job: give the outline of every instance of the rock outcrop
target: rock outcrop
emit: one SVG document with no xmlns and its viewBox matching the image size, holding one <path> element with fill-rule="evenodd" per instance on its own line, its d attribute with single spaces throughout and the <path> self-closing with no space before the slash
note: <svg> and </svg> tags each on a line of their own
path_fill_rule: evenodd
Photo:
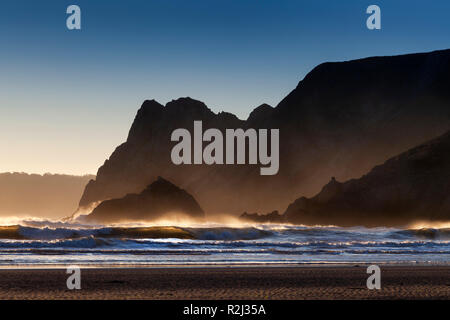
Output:
<svg viewBox="0 0 450 320">
<path fill-rule="evenodd" d="M 440 137 L 432 140 L 390 159 L 383 164 L 375 167 L 367 174 L 358 179 L 353 179 L 342 183 L 333 178 L 317 195 L 311 198 L 302 197 L 290 204 L 283 216 L 286 222 L 301 224 L 332 224 L 344 226 L 364 225 L 369 226 L 396 226 L 405 225 L 419 221 L 450 221 L 450 131 Z M 259 216 L 255 220 L 261 222 L 271 222 L 272 216 Z M 248 216 L 242 217 L 248 219 Z"/>
<path fill-rule="evenodd" d="M 276 210 L 272 212 L 267 214 L 249 213 L 245 212 L 239 217 L 243 220 L 252 221 L 250 222 L 267 223 L 282 223 L 286 222 L 286 220 L 284 216 L 279 214 L 280 213 Z"/>
<path fill-rule="evenodd" d="M 102 201 L 88 216 L 83 217 L 86 221 L 90 221 L 106 223 L 126 221 L 147 221 L 156 220 L 162 218 L 173 218 L 174 216 L 181 215 L 196 219 L 200 219 L 204 217 L 204 212 L 194 198 L 184 190 L 179 188 L 170 182 L 160 177 L 156 181 L 151 184 L 139 194 L 129 194 L 122 198 Z"/>
</svg>

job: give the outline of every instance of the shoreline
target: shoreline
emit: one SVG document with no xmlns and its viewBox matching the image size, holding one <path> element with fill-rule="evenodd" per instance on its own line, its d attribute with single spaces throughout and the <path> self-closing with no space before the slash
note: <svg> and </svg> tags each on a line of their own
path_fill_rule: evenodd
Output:
<svg viewBox="0 0 450 320">
<path fill-rule="evenodd" d="M 421 262 L 401 262 L 397 263 L 389 262 L 366 262 L 362 263 L 338 262 L 321 262 L 313 263 L 309 262 L 303 263 L 258 263 L 214 264 L 194 264 L 196 263 L 188 264 L 78 264 L 74 263 L 62 264 L 46 264 L 0 265 L 0 270 L 40 270 L 67 269 L 68 266 L 77 266 L 83 269 L 167 269 L 200 268 L 204 269 L 213 268 L 211 269 L 220 268 L 340 268 L 363 267 L 367 267 L 371 265 L 376 265 L 386 267 L 428 267 L 432 268 L 437 267 L 450 267 L 450 263 L 432 262 L 427 263 Z"/>
<path fill-rule="evenodd" d="M 18 299 L 57 300 L 73 299 L 92 300 L 128 299 L 149 300 L 322 300 L 373 299 L 392 300 L 437 299 L 450 300 L 450 266 L 381 266 L 381 290 L 368 290 L 366 284 L 368 276 L 366 266 L 333 266 L 271 267 L 267 268 L 258 266 L 236 267 L 188 267 L 124 268 L 81 268 L 81 290 L 68 290 L 65 284 L 69 276 L 64 268 L 52 269 L 0 269 L 0 300 Z"/>
</svg>

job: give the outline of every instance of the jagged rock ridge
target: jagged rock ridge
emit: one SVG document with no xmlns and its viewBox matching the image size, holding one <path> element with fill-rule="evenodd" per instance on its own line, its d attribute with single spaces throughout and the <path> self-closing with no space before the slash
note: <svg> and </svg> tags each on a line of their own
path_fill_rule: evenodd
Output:
<svg viewBox="0 0 450 320">
<path fill-rule="evenodd" d="M 340 181 L 358 177 L 367 172 L 375 165 L 383 162 L 394 155 L 442 134 L 450 128 L 450 49 L 427 53 L 387 57 L 376 57 L 344 62 L 322 64 L 313 69 L 276 108 L 265 105 L 256 108 L 245 122 L 226 112 L 215 114 L 201 102 L 188 98 L 182 98 L 168 103 L 164 106 L 153 100 L 144 102 L 137 114 L 130 131 L 127 141 L 118 147 L 98 171 L 97 178 L 88 184 L 80 201 L 80 206 L 86 206 L 94 202 L 121 197 L 128 193 L 140 192 L 159 175 L 163 176 L 192 193 L 199 201 L 207 212 L 216 213 L 267 212 L 275 209 L 282 210 L 300 194 L 312 197 L 333 175 Z M 192 131 L 194 119 L 203 121 L 204 131 L 208 128 L 280 128 L 280 170 L 276 176 L 259 176 L 259 166 L 188 165 L 174 166 L 170 159 L 170 151 L 174 144 L 170 142 L 170 133 L 177 128 L 186 128 Z"/>
</svg>

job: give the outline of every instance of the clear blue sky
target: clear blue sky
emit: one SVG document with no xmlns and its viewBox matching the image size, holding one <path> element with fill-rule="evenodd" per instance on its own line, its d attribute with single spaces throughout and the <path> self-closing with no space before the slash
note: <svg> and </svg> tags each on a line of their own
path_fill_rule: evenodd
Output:
<svg viewBox="0 0 450 320">
<path fill-rule="evenodd" d="M 415 0 L 364 1 L 358 0 L 327 1 L 319 0 L 108 0 L 45 0 L 39 1 L 5 0 L 0 3 L 0 171 L 51 172 L 79 174 L 94 173 L 118 144 L 124 141 L 135 114 L 143 100 L 153 98 L 163 103 L 182 96 L 189 96 L 203 101 L 215 112 L 226 110 L 246 119 L 253 107 L 265 102 L 275 106 L 316 65 L 325 61 L 339 61 L 375 55 L 390 55 L 450 48 L 450 0 L 421 1 Z M 66 7 L 71 4 L 80 5 L 82 12 L 82 31 L 69 31 L 66 27 Z M 369 31 L 366 27 L 366 7 L 371 4 L 380 5 L 382 13 L 382 31 Z"/>
</svg>

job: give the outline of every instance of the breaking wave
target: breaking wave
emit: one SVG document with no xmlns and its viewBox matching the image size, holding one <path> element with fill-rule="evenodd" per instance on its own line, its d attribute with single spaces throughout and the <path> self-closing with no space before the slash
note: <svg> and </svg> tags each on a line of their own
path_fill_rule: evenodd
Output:
<svg viewBox="0 0 450 320">
<path fill-rule="evenodd" d="M 124 238 L 135 239 L 146 238 L 163 239 L 170 238 L 187 239 L 210 240 L 248 240 L 257 239 L 271 235 L 272 233 L 268 231 L 255 228 L 231 228 L 227 227 L 215 228 L 183 228 L 170 226 L 166 227 L 157 226 L 145 227 L 113 227 L 91 228 L 63 228 L 59 227 L 55 228 L 45 227 L 40 228 L 17 225 L 5 226 L 0 227 L 0 239 L 21 240 L 49 240 L 74 239 L 86 237 L 105 238 Z"/>
<path fill-rule="evenodd" d="M 0 226 L 0 265 L 30 265 L 75 263 L 84 264 L 213 264 L 280 263 L 284 264 L 301 263 L 361 263 L 368 262 L 391 263 L 431 263 L 448 264 L 450 260 L 450 228 L 397 229 L 393 228 L 365 228 L 361 227 L 345 228 L 329 226 L 255 225 L 241 227 L 222 225 L 174 226 L 116 225 L 107 226 L 99 225 L 86 225 L 63 221 L 24 220 L 8 225 Z"/>
</svg>

